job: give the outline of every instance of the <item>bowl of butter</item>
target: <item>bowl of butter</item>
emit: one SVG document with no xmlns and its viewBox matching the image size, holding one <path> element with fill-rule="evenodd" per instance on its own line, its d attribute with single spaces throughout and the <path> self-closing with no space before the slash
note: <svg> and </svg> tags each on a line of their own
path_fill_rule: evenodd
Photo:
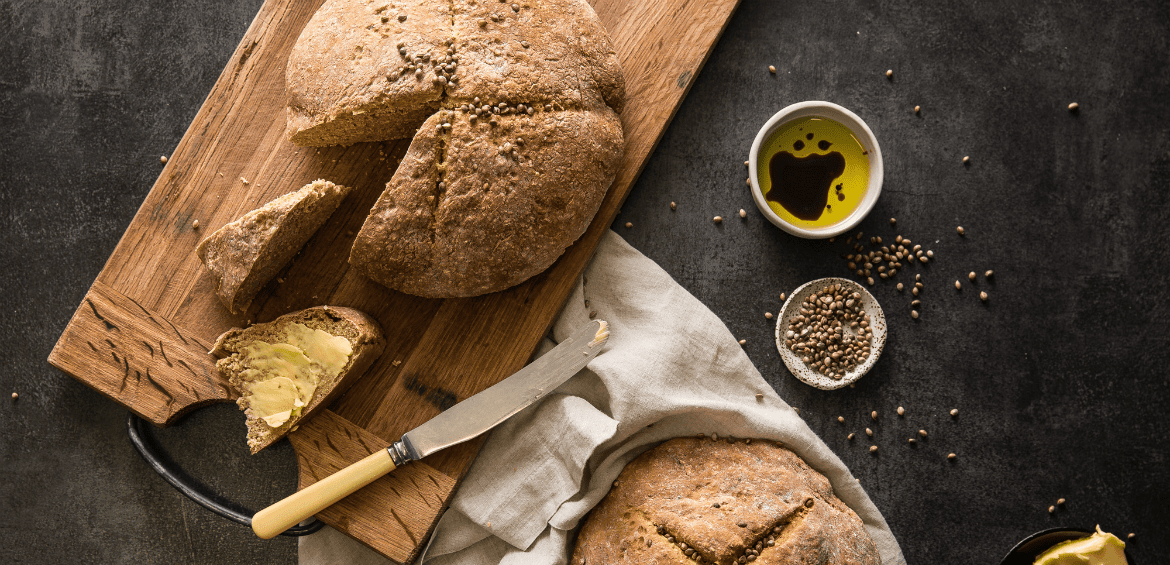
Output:
<svg viewBox="0 0 1170 565">
<path fill-rule="evenodd" d="M 1114 535 L 1103 531 L 1097 526 L 1096 531 L 1076 528 L 1054 528 L 1035 533 L 1021 541 L 1012 549 L 1002 561 L 1000 565 L 1136 565 L 1121 539 Z"/>
</svg>

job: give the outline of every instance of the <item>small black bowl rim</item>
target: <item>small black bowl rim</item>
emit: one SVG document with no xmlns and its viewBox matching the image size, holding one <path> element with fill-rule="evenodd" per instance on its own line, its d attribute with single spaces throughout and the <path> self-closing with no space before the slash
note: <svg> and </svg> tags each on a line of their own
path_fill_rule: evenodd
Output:
<svg viewBox="0 0 1170 565">
<path fill-rule="evenodd" d="M 1012 557 L 1025 545 L 1043 536 L 1060 533 L 1073 533 L 1090 535 L 1096 532 L 1096 530 L 1072 527 L 1055 527 L 1036 532 L 1023 539 L 1014 546 L 1007 554 L 1001 562 L 1001 565 L 1007 565 Z M 1136 565 L 1136 562 L 1131 555 L 1127 546 L 1124 552 L 1129 565 Z"/>
</svg>

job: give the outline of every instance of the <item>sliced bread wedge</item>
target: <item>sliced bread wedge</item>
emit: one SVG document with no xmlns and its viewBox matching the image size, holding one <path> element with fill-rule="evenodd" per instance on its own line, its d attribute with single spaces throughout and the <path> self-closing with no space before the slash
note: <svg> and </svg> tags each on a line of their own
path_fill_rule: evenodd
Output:
<svg viewBox="0 0 1170 565">
<path fill-rule="evenodd" d="M 323 180 L 317 180 L 294 192 L 282 196 L 224 226 L 203 240 L 197 247 L 197 255 L 210 271 L 215 279 L 216 294 L 232 313 L 244 313 L 258 293 L 294 256 L 335 211 L 351 189 Z"/>
<path fill-rule="evenodd" d="M 366 371 L 386 347 L 382 327 L 369 315 L 351 308 L 318 306 L 284 315 L 271 322 L 256 324 L 244 329 L 234 328 L 220 335 L 211 352 L 218 359 L 217 368 L 239 395 L 237 404 L 247 417 L 247 444 L 254 454 L 283 437 L 320 406 L 326 405 Z"/>
</svg>

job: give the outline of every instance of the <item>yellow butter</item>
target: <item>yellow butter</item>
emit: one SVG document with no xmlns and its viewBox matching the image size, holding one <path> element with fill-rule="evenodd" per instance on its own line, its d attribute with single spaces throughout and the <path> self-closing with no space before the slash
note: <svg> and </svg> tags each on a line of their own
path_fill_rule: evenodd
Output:
<svg viewBox="0 0 1170 565">
<path fill-rule="evenodd" d="M 336 377 L 348 362 L 353 348 L 346 338 L 337 336 L 299 324 L 289 324 L 283 343 L 270 344 L 262 341 L 251 342 L 242 349 L 243 362 L 248 368 L 241 373 L 244 380 L 251 383 L 248 402 L 253 414 L 275 429 L 301 413 L 301 408 L 309 404 L 322 378 Z"/>
<path fill-rule="evenodd" d="M 303 350 L 306 356 L 319 367 L 321 375 L 333 376 L 338 375 L 347 363 L 352 352 L 352 346 L 346 337 L 334 336 L 322 330 L 309 328 L 301 324 L 294 323 L 289 325 L 286 342 Z"/>
<path fill-rule="evenodd" d="M 1089 537 L 1060 543 L 1054 546 L 1036 558 L 1033 565 L 1127 565 L 1127 560 L 1124 553 L 1125 543 L 1111 533 L 1103 532 L 1098 524 L 1096 533 Z"/>
<path fill-rule="evenodd" d="M 254 416 L 261 418 L 271 427 L 279 427 L 289 420 L 295 408 L 302 406 L 297 385 L 290 379 L 283 377 L 277 377 L 256 382 L 250 387 L 250 407 Z"/>
</svg>

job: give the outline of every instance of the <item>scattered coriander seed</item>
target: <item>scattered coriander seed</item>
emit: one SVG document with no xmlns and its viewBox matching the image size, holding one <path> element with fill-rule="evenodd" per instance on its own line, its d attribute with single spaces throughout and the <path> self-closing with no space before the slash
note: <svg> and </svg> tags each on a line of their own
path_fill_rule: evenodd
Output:
<svg viewBox="0 0 1170 565">
<path fill-rule="evenodd" d="M 928 434 L 924 429 L 920 429 L 918 432 L 918 434 L 922 437 L 926 437 L 929 435 Z"/>
<path fill-rule="evenodd" d="M 837 421 L 840 423 L 844 423 L 845 420 L 844 420 L 843 416 L 838 416 Z"/>
<path fill-rule="evenodd" d="M 917 282 L 921 282 L 922 280 L 922 275 L 920 274 L 916 274 L 915 277 L 915 281 Z"/>
<path fill-rule="evenodd" d="M 956 290 L 961 290 L 962 286 L 960 282 L 961 281 L 956 280 L 954 284 Z"/>
<path fill-rule="evenodd" d="M 981 290 L 980 295 L 980 299 L 985 302 L 988 300 L 988 296 L 987 292 Z"/>
<path fill-rule="evenodd" d="M 918 296 L 921 288 L 915 287 L 911 289 L 911 291 L 914 296 Z"/>
<path fill-rule="evenodd" d="M 875 283 L 874 279 L 872 277 L 868 277 L 867 279 L 867 283 L 869 286 L 873 286 Z"/>
<path fill-rule="evenodd" d="M 984 274 L 985 278 L 991 278 L 994 274 L 995 273 L 991 270 L 987 270 Z"/>
<path fill-rule="evenodd" d="M 192 222 L 192 228 L 194 229 L 198 229 L 200 225 L 199 219 L 198 221 L 197 219 Z"/>
<path fill-rule="evenodd" d="M 762 393 L 756 393 L 756 400 L 758 401 L 763 399 L 764 398 L 764 394 Z"/>
<path fill-rule="evenodd" d="M 952 417 L 957 417 L 959 413 L 958 409 L 953 409 L 949 412 Z"/>
<path fill-rule="evenodd" d="M 671 210 L 675 210 L 677 209 L 677 205 L 676 202 L 671 201 L 670 206 Z"/>
<path fill-rule="evenodd" d="M 1074 112 L 1079 109 L 1079 105 L 1077 102 L 1073 102 L 1068 105 L 1068 109 L 1070 112 Z"/>
<path fill-rule="evenodd" d="M 514 12 L 518 12 L 520 11 L 520 7 L 519 5 L 514 3 L 514 4 L 511 5 L 511 7 Z"/>
<path fill-rule="evenodd" d="M 964 165 L 969 164 L 970 160 L 969 156 L 964 156 L 962 161 Z"/>
<path fill-rule="evenodd" d="M 891 70 L 887 70 L 885 74 L 887 78 L 892 78 L 894 73 L 892 69 Z"/>
<path fill-rule="evenodd" d="M 957 455 L 954 453 L 950 453 L 947 455 L 947 459 L 952 461 L 956 459 Z"/>
<path fill-rule="evenodd" d="M 878 419 L 878 415 L 877 411 L 872 411 L 871 414 L 871 418 L 876 421 Z"/>
<path fill-rule="evenodd" d="M 1057 502 L 1057 505 L 1061 505 L 1062 506 L 1065 504 L 1066 500 L 1065 498 L 1059 498 Z"/>
<path fill-rule="evenodd" d="M 970 272 L 968 275 L 968 279 L 973 282 L 975 281 L 977 276 L 975 272 Z"/>
<path fill-rule="evenodd" d="M 904 287 L 903 283 L 898 283 L 896 288 L 899 292 L 903 291 Z"/>
<path fill-rule="evenodd" d="M 781 293 L 779 298 L 780 298 L 781 301 L 786 301 L 786 293 Z"/>
<path fill-rule="evenodd" d="M 897 221 L 896 218 L 891 217 L 889 221 L 891 225 L 892 226 L 896 226 Z"/>
<path fill-rule="evenodd" d="M 915 438 L 909 438 L 908 443 L 912 445 L 916 444 L 916 442 Z"/>
<path fill-rule="evenodd" d="M 870 445 L 869 451 L 872 453 L 876 452 L 878 449 L 879 448 L 875 445 L 871 446 Z"/>
<path fill-rule="evenodd" d="M 750 166 L 750 162 L 746 160 L 744 162 L 745 167 L 746 166 Z"/>
<path fill-rule="evenodd" d="M 626 222 L 625 225 L 626 228 L 632 228 L 633 225 L 632 222 Z"/>
<path fill-rule="evenodd" d="M 770 312 L 765 312 L 765 318 L 767 319 L 771 319 L 773 318 L 773 314 Z"/>
<path fill-rule="evenodd" d="M 721 216 L 714 216 L 713 218 L 713 222 L 716 223 L 721 223 L 723 219 Z"/>
<path fill-rule="evenodd" d="M 965 231 L 963 227 L 962 226 L 958 226 L 956 229 L 958 235 L 965 235 Z"/>
<path fill-rule="evenodd" d="M 916 105 L 914 108 L 914 112 L 917 114 L 919 114 L 921 109 L 920 106 Z"/>
<path fill-rule="evenodd" d="M 1050 514 L 1054 514 L 1056 509 L 1056 507 L 1054 506 L 1050 506 L 1048 507 L 1048 511 Z"/>
<path fill-rule="evenodd" d="M 738 213 L 741 218 L 746 218 L 747 213 L 746 212 L 744 209 L 740 209 Z"/>
<path fill-rule="evenodd" d="M 900 416 L 904 416 L 905 412 L 905 409 L 902 407 L 900 405 L 897 409 L 897 414 Z"/>
<path fill-rule="evenodd" d="M 1136 534 L 1131 532 L 1127 534 L 1127 539 L 1129 540 L 1133 540 L 1136 536 Z"/>
<path fill-rule="evenodd" d="M 746 344 L 746 339 L 740 339 L 738 342 L 741 346 Z"/>
<path fill-rule="evenodd" d="M 776 69 L 774 65 L 769 65 L 768 69 L 771 74 L 775 74 L 776 73 Z"/>
<path fill-rule="evenodd" d="M 160 161 L 162 164 L 166 164 L 168 161 L 168 159 L 165 155 L 160 157 Z"/>
<path fill-rule="evenodd" d="M 13 400 L 17 400 L 19 396 L 17 392 L 12 392 L 11 397 Z"/>
<path fill-rule="evenodd" d="M 855 433 L 850 433 L 847 437 L 848 440 L 853 440 L 855 437 Z"/>
<path fill-rule="evenodd" d="M 864 432 L 868 435 L 866 436 L 872 437 L 873 436 L 873 432 L 870 428 L 866 428 Z"/>
<path fill-rule="evenodd" d="M 916 310 L 912 310 L 910 314 L 913 319 L 918 319 L 919 317 L 919 312 Z"/>
</svg>

